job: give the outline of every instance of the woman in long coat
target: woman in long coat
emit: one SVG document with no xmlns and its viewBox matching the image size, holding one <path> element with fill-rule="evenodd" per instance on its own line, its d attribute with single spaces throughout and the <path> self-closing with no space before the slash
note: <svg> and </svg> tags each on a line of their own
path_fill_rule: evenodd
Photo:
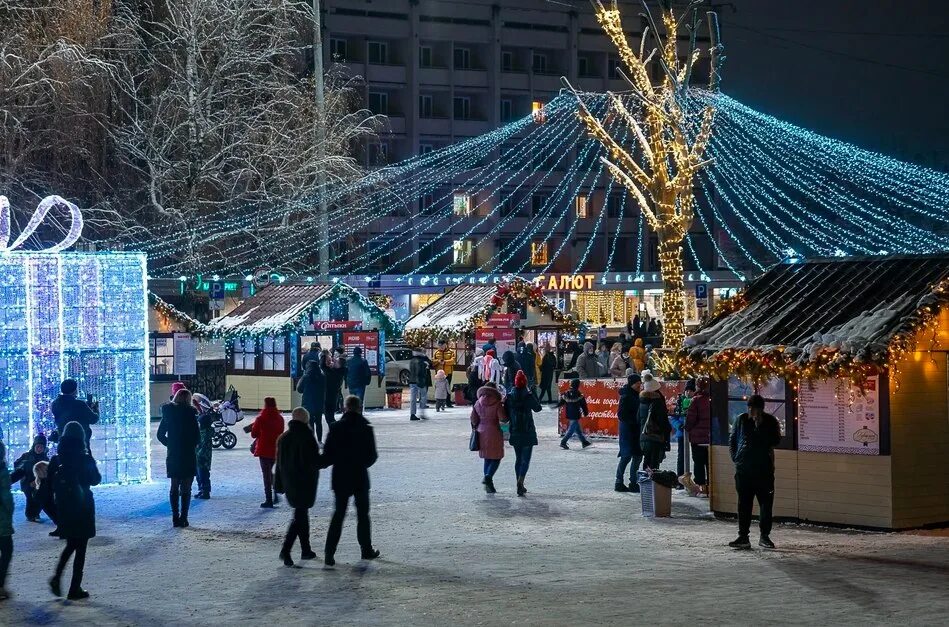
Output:
<svg viewBox="0 0 949 627">
<path fill-rule="evenodd" d="M 161 405 L 161 421 L 158 428 L 157 439 L 167 448 L 166 459 L 166 475 L 171 481 L 169 496 L 174 527 L 189 527 L 188 516 L 190 504 L 192 484 L 197 471 L 196 449 L 200 441 L 200 434 L 196 411 L 192 403 L 192 393 L 186 389 L 179 389 L 172 402 Z"/>
<path fill-rule="evenodd" d="M 640 445 L 643 453 L 643 467 L 652 470 L 658 470 L 670 445 L 671 430 L 665 398 L 660 391 L 660 382 L 648 371 L 643 371 L 642 376 L 642 391 L 639 398 Z"/>
<path fill-rule="evenodd" d="M 77 600 L 88 598 L 89 594 L 81 586 L 88 540 L 96 536 L 94 497 L 90 488 L 101 483 L 101 476 L 94 460 L 86 448 L 86 432 L 80 423 L 72 421 L 65 425 L 56 453 L 49 463 L 47 481 L 51 484 L 58 517 L 59 536 L 67 541 L 61 554 L 53 577 L 49 582 L 52 593 L 56 596 L 61 596 L 61 577 L 68 560 L 74 555 L 72 577 L 67 598 Z M 193 448 L 190 457 L 194 460 Z"/>
<path fill-rule="evenodd" d="M 314 359 L 307 362 L 305 372 L 297 383 L 296 390 L 302 394 L 301 405 L 309 412 L 309 426 L 315 432 L 317 441 L 322 443 L 323 429 L 322 424 L 325 405 L 327 378 L 320 365 L 319 360 Z"/>
<path fill-rule="evenodd" d="M 627 385 L 620 389 L 619 396 L 619 404 L 617 413 L 619 424 L 619 462 L 617 467 L 615 483 L 615 490 L 619 492 L 639 492 L 639 486 L 636 480 L 636 474 L 643 457 L 639 440 L 640 436 L 639 419 L 639 398 L 641 383 L 641 375 L 633 373 L 627 377 Z M 630 484 L 628 489 L 624 482 L 625 469 L 631 465 L 630 474 Z"/>
<path fill-rule="evenodd" d="M 493 482 L 493 477 L 498 469 L 504 454 L 504 442 L 500 422 L 508 422 L 501 394 L 493 383 L 489 382 L 478 390 L 477 399 L 470 417 L 471 427 L 478 433 L 479 443 L 479 457 L 484 460 L 484 477 L 482 482 L 487 493 L 492 494 L 496 492 Z"/>
<path fill-rule="evenodd" d="M 312 421 L 305 408 L 294 408 L 287 431 L 280 435 L 277 441 L 277 455 L 275 479 L 277 491 L 285 494 L 288 502 L 294 511 L 281 549 L 280 556 L 286 566 L 294 566 L 290 553 L 295 541 L 299 538 L 302 560 L 314 559 L 317 555 L 311 549 L 309 529 L 309 510 L 315 502 L 321 459 L 318 446 L 313 433 L 307 424 Z M 316 362 L 310 361 L 308 368 Z"/>
</svg>

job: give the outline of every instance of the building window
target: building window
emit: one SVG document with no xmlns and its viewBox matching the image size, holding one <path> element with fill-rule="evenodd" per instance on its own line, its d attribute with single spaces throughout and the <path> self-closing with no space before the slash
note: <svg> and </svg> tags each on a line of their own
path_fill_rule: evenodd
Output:
<svg viewBox="0 0 949 627">
<path fill-rule="evenodd" d="M 501 119 L 502 122 L 508 122 L 514 120 L 513 109 L 513 100 L 509 98 L 505 98 L 500 101 Z"/>
<path fill-rule="evenodd" d="M 465 70 L 470 69 L 470 50 L 467 48 L 460 48 L 456 47 L 454 50 L 454 70 Z"/>
<path fill-rule="evenodd" d="M 419 63 L 420 67 L 424 68 L 428 68 L 432 67 L 432 50 L 431 46 L 419 46 Z"/>
<path fill-rule="evenodd" d="M 340 62 L 346 61 L 347 57 L 347 41 L 343 39 L 331 38 L 330 41 L 330 53 L 332 60 Z"/>
<path fill-rule="evenodd" d="M 620 68 L 620 64 L 619 59 L 614 57 L 610 57 L 608 61 L 608 77 L 611 79 L 621 79 L 621 76 L 619 72 Z"/>
<path fill-rule="evenodd" d="M 456 216 L 470 216 L 473 210 L 473 201 L 470 194 L 463 192 L 455 192 L 453 196 L 453 211 Z"/>
<path fill-rule="evenodd" d="M 433 212 L 434 202 L 434 198 L 433 194 L 425 194 L 420 198 L 419 205 L 420 209 L 420 213 L 425 214 L 430 214 Z"/>
<path fill-rule="evenodd" d="M 286 366 L 286 343 L 284 337 L 264 337 L 262 341 L 262 371 L 284 371 Z"/>
<path fill-rule="evenodd" d="M 579 196 L 575 198 L 576 214 L 578 218 L 585 218 L 589 217 L 589 212 L 590 198 L 587 196 Z"/>
<path fill-rule="evenodd" d="M 471 99 L 468 97 L 454 97 L 454 118 L 458 120 L 465 120 L 470 119 Z"/>
<path fill-rule="evenodd" d="M 256 347 L 257 349 L 256 339 L 250 338 L 238 339 L 233 340 L 233 369 L 237 371 L 256 371 Z"/>
<path fill-rule="evenodd" d="M 152 376 L 161 375 L 174 375 L 174 342 L 173 335 L 162 335 L 149 338 L 149 347 L 150 373 Z"/>
<path fill-rule="evenodd" d="M 533 194 L 531 201 L 532 203 L 532 216 L 535 217 L 539 215 L 544 211 L 544 207 L 548 200 L 548 196 L 545 194 Z"/>
<path fill-rule="evenodd" d="M 514 204 L 512 196 L 508 193 L 502 193 L 499 197 L 499 212 L 502 217 L 508 217 L 514 212 Z"/>
<path fill-rule="evenodd" d="M 618 194 L 610 194 L 607 198 L 606 202 L 607 208 L 607 218 L 619 218 L 622 201 L 622 197 Z"/>
<path fill-rule="evenodd" d="M 434 145 L 425 143 L 419 144 L 419 150 L 421 155 L 425 155 L 430 153 L 434 151 Z"/>
<path fill-rule="evenodd" d="M 514 67 L 514 63 L 513 54 L 511 51 L 502 51 L 501 56 L 501 70 L 504 72 L 512 72 Z"/>
<path fill-rule="evenodd" d="M 368 62 L 371 64 L 388 64 L 388 45 L 386 42 L 372 41 L 367 42 L 368 50 Z"/>
<path fill-rule="evenodd" d="M 547 73 L 547 54 L 533 53 L 532 68 L 534 73 L 543 74 Z"/>
<path fill-rule="evenodd" d="M 421 94 L 419 97 L 419 118 L 429 118 L 433 117 L 433 96 L 426 94 Z"/>
<path fill-rule="evenodd" d="M 368 92 L 368 107 L 374 114 L 388 115 L 388 95 L 383 92 Z"/>
<path fill-rule="evenodd" d="M 586 77 L 591 75 L 591 63 L 589 58 L 581 55 L 578 59 L 578 75 L 582 77 Z"/>
<path fill-rule="evenodd" d="M 474 242 L 470 239 L 466 239 L 464 240 L 455 240 L 453 244 L 454 258 L 453 256 L 454 265 L 459 266 L 470 266 L 473 264 Z"/>
<path fill-rule="evenodd" d="M 548 244 L 545 240 L 541 242 L 531 242 L 531 264 L 534 266 L 540 266 L 547 265 L 548 261 Z"/>
</svg>

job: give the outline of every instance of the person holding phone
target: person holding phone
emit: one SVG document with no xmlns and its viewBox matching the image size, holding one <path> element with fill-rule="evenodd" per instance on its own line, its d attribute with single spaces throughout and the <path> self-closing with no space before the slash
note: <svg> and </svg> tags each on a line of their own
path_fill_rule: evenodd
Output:
<svg viewBox="0 0 949 627">
<path fill-rule="evenodd" d="M 50 408 L 57 426 L 58 433 L 62 434 L 67 423 L 76 421 L 83 428 L 85 435 L 85 446 L 91 456 L 90 440 L 92 432 L 90 426 L 99 422 L 98 403 L 91 394 L 87 395 L 85 401 L 78 399 L 78 382 L 71 378 L 63 381 L 60 386 L 61 393 L 51 404 Z"/>
</svg>

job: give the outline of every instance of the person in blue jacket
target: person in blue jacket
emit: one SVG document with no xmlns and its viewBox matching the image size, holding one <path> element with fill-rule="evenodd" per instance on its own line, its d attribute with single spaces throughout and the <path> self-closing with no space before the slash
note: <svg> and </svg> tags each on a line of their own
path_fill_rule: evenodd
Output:
<svg viewBox="0 0 949 627">
<path fill-rule="evenodd" d="M 365 395 L 365 390 L 371 381 L 371 373 L 369 365 L 367 361 L 363 356 L 363 351 L 361 347 L 356 347 L 353 351 L 353 357 L 347 361 L 346 380 L 347 388 L 351 394 L 359 398 L 361 404 L 363 404 Z"/>
</svg>

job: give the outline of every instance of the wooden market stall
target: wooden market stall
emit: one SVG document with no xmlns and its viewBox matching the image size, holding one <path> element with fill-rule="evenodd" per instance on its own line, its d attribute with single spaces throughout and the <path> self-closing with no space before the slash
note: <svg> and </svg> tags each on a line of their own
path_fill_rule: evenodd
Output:
<svg viewBox="0 0 949 627">
<path fill-rule="evenodd" d="M 376 305 L 347 284 L 337 282 L 326 284 L 277 284 L 263 288 L 225 316 L 214 320 L 206 326 L 203 335 L 223 338 L 227 339 L 227 358 L 226 381 L 238 390 L 243 408 L 257 409 L 263 406 L 263 398 L 273 396 L 281 409 L 289 409 L 299 402 L 293 387 L 298 376 L 301 357 L 312 341 L 319 341 L 324 349 L 342 346 L 349 357 L 356 346 L 361 347 L 374 375 L 374 381 L 366 390 L 365 403 L 368 408 L 384 406 L 385 396 L 384 376 L 385 360 L 379 357 L 384 354 L 386 344 L 399 334 L 399 325 Z"/>
<path fill-rule="evenodd" d="M 713 444 L 711 448 L 711 508 L 715 513 L 735 514 L 734 470 L 727 447 L 728 426 L 745 408 L 747 395 L 757 392 L 767 399 L 767 411 L 778 417 L 784 439 L 775 451 L 776 481 L 774 515 L 790 519 L 887 529 L 911 528 L 949 523 L 949 484 L 943 477 L 944 461 L 949 455 L 949 255 L 824 259 L 776 266 L 750 284 L 746 291 L 688 340 L 679 355 L 681 368 L 713 376 Z"/>
<path fill-rule="evenodd" d="M 404 339 L 410 345 L 424 349 L 431 358 L 439 340 L 446 339 L 457 357 L 452 378 L 452 384 L 463 384 L 467 382 L 465 370 L 473 358 L 475 349 L 494 337 L 498 346 L 498 359 L 507 350 L 514 350 L 518 341 L 532 342 L 538 352 L 545 345 L 560 349 L 564 334 L 578 335 L 582 325 L 573 318 L 564 314 L 544 296 L 542 290 L 532 283 L 520 278 L 497 284 L 464 284 L 454 287 L 406 322 L 404 330 Z"/>
</svg>

